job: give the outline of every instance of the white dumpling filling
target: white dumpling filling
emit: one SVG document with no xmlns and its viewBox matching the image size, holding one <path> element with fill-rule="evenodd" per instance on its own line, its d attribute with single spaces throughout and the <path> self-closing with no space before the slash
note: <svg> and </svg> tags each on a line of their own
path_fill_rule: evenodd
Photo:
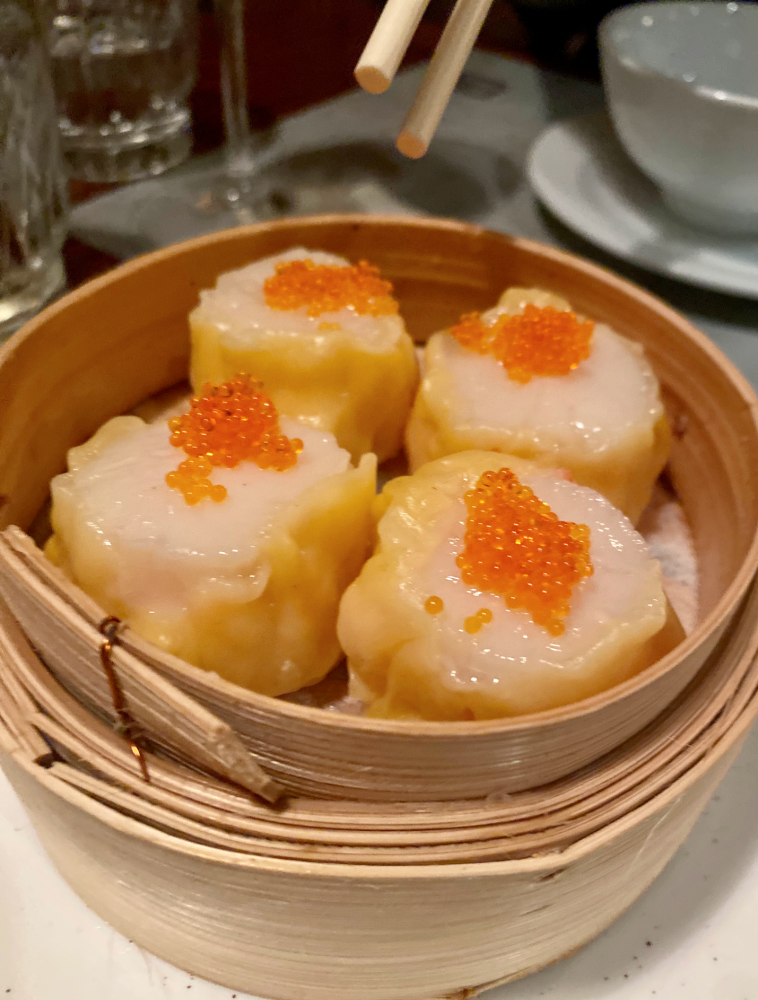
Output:
<svg viewBox="0 0 758 1000">
<path fill-rule="evenodd" d="M 413 343 L 398 312 L 384 315 L 362 314 L 352 305 L 313 316 L 305 304 L 293 309 L 273 308 L 267 304 L 264 285 L 282 263 L 310 260 L 317 265 L 343 268 L 351 263 L 344 258 L 319 251 L 296 248 L 218 276 L 215 288 L 200 292 L 200 303 L 190 316 L 192 350 L 190 380 L 198 393 L 206 382 L 216 385 L 245 373 L 261 381 L 280 413 L 334 434 L 340 446 L 348 450 L 355 462 L 366 452 L 374 452 L 380 462 L 395 455 L 402 446 L 404 431 L 418 380 L 418 369 Z"/>
<path fill-rule="evenodd" d="M 472 449 L 492 450 L 536 461 L 544 467 L 569 468 L 578 482 L 598 490 L 636 523 L 651 497 L 653 486 L 669 455 L 670 437 L 658 381 L 641 345 L 622 337 L 604 323 L 594 323 L 589 356 L 566 374 L 555 376 L 533 375 L 527 383 L 514 380 L 495 356 L 476 352 L 461 345 L 448 330 L 431 336 L 425 349 L 424 374 L 407 429 L 406 444 L 412 470 L 441 456 Z M 571 309 L 567 301 L 539 289 L 510 289 L 504 293 L 496 307 L 481 315 L 485 326 L 493 326 L 500 316 L 520 314 L 527 304 L 565 311 Z"/>
<path fill-rule="evenodd" d="M 227 497 L 221 504 L 206 500 L 194 506 L 187 505 L 181 492 L 166 486 L 165 477 L 187 456 L 171 444 L 165 423 L 145 425 L 136 418 L 121 418 L 135 422 L 133 431 L 117 439 L 101 454 L 72 473 L 53 480 L 53 498 L 57 508 L 65 504 L 76 517 L 77 544 L 89 544 L 113 551 L 112 597 L 149 616 L 181 614 L 196 601 L 216 597 L 241 603 L 256 599 L 266 587 L 271 569 L 267 556 L 267 543 L 278 516 L 311 485 L 350 468 L 349 454 L 336 446 L 333 437 L 284 419 L 280 421 L 282 434 L 303 439 L 304 447 L 296 465 L 283 472 L 261 469 L 252 462 L 244 462 L 233 468 L 214 468 L 211 479 L 227 488 Z"/>
<path fill-rule="evenodd" d="M 457 404 L 457 417 L 461 424 L 493 430 L 506 429 L 515 452 L 526 449 L 559 459 L 563 450 L 600 453 L 613 448 L 641 424 L 648 426 L 655 423 L 663 414 L 657 379 L 638 346 L 616 334 L 606 325 L 596 324 L 593 332 L 591 354 L 576 369 L 561 377 L 534 377 L 526 384 L 510 379 L 499 361 L 491 355 L 480 355 L 463 347 L 450 335 L 441 335 L 438 358 L 450 375 Z"/>
<path fill-rule="evenodd" d="M 375 487 L 375 459 L 367 455 L 356 470 L 331 435 L 281 417 L 281 433 L 304 441 L 296 465 L 284 471 L 262 469 L 248 460 L 232 468 L 214 467 L 210 480 L 227 488 L 227 497 L 219 503 L 206 499 L 191 507 L 178 490 L 169 487 L 164 479 L 187 455 L 171 445 L 165 419 L 150 425 L 133 416 L 111 419 L 86 444 L 69 452 L 69 471 L 52 480 L 52 537 L 47 554 L 108 612 L 123 618 L 142 636 L 190 662 L 263 693 L 280 694 L 319 680 L 339 658 L 335 619 L 341 593 L 361 568 L 372 530 L 370 509 Z"/>
<path fill-rule="evenodd" d="M 465 720 L 534 713 L 577 701 L 609 688 L 650 666 L 683 638 L 683 632 L 664 595 L 660 564 L 650 557 L 646 543 L 627 518 L 597 492 L 573 482 L 564 471 L 539 469 L 533 462 L 490 452 L 461 452 L 427 464 L 412 476 L 390 482 L 385 488 L 385 512 L 378 526 L 379 545 L 342 599 L 338 629 L 350 670 L 351 695 L 364 701 L 370 714 L 378 717 Z M 594 572 L 573 587 L 563 632 L 556 636 L 534 621 L 527 610 L 508 608 L 504 598 L 493 591 L 482 591 L 463 581 L 456 559 L 464 550 L 469 513 L 464 497 L 485 471 L 508 468 L 562 519 L 590 528 L 590 557 Z M 492 616 L 470 630 L 465 624 L 485 608 Z"/>
<path fill-rule="evenodd" d="M 306 336 L 325 343 L 331 331 L 320 329 L 326 325 L 338 325 L 341 330 L 359 338 L 364 350 L 382 352 L 392 347 L 404 331 L 402 320 L 396 315 L 383 316 L 361 315 L 351 307 L 310 317 L 306 307 L 285 311 L 267 306 L 263 289 L 265 280 L 274 275 L 277 264 L 308 259 L 317 265 L 343 267 L 351 265 L 346 258 L 321 251 L 297 247 L 283 253 L 261 259 L 243 267 L 220 275 L 214 288 L 200 291 L 200 303 L 193 316 L 197 323 L 212 323 L 225 343 L 232 348 L 249 347 L 252 341 L 265 338 L 270 333 L 285 333 L 295 337 Z"/>
<path fill-rule="evenodd" d="M 522 479 L 561 520 L 589 525 L 591 534 L 590 551 L 594 572 L 575 586 L 563 634 L 553 637 L 524 610 L 509 610 L 500 596 L 463 584 L 455 559 L 463 549 L 468 511 L 464 500 L 457 500 L 449 514 L 445 537 L 411 585 L 417 589 L 419 601 L 431 594 L 441 597 L 445 609 L 429 618 L 437 647 L 440 682 L 452 687 L 503 685 L 513 702 L 530 699 L 529 687 L 550 683 L 550 674 L 588 670 L 587 657 L 595 657 L 625 629 L 662 626 L 666 613 L 659 563 L 649 557 L 647 545 L 626 517 L 596 492 L 566 480 L 536 474 Z M 464 630 L 464 619 L 487 607 L 492 613 L 492 620 L 472 636 Z"/>
</svg>

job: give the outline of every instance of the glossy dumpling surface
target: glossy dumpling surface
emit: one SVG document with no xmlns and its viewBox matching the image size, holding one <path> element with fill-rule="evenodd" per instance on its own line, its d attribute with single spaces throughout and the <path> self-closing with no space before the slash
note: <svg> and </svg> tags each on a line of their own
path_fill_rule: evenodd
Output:
<svg viewBox="0 0 758 1000">
<path fill-rule="evenodd" d="M 415 350 L 399 313 L 381 314 L 361 313 L 349 304 L 336 311 L 312 313 L 306 305 L 291 309 L 274 308 L 266 301 L 265 284 L 280 265 L 307 260 L 318 266 L 342 268 L 350 264 L 345 258 L 303 248 L 296 248 L 220 275 L 214 288 L 200 292 L 200 303 L 190 316 L 192 345 L 191 380 L 196 392 L 207 382 L 218 384 L 244 373 L 261 380 L 282 415 L 291 416 L 336 436 L 339 445 L 350 452 L 354 460 L 372 450 L 381 461 L 394 455 L 402 446 L 403 434 L 418 378 Z"/>
<path fill-rule="evenodd" d="M 185 456 L 170 444 L 166 420 L 149 424 L 129 415 L 108 421 L 86 444 L 69 452 L 69 471 L 52 480 L 52 535 L 46 554 L 109 613 L 119 616 L 140 634 L 168 651 L 240 685 L 274 696 L 321 679 L 340 656 L 335 627 L 339 598 L 362 564 L 373 528 L 370 512 L 375 486 L 375 460 L 367 455 L 356 470 L 330 434 L 281 418 L 282 433 L 301 438 L 304 447 L 295 466 L 282 472 L 260 468 L 252 461 L 213 470 L 213 481 L 226 487 L 227 498 L 218 504 L 208 499 L 190 507 L 179 491 L 166 485 L 165 477 Z"/>
<path fill-rule="evenodd" d="M 378 548 L 342 600 L 338 629 L 348 659 L 353 694 L 364 699 L 372 716 L 464 720 L 533 713 L 573 702 L 605 690 L 646 668 L 681 640 L 683 635 L 663 593 L 660 567 L 628 519 L 595 491 L 572 482 L 563 471 L 547 470 L 511 456 L 482 452 L 459 453 L 426 465 L 413 476 L 395 480 L 385 487 L 386 510 L 380 522 Z M 563 633 L 555 635 L 536 623 L 525 609 L 510 610 L 501 596 L 464 583 L 456 558 L 463 551 L 468 512 L 464 497 L 484 473 L 507 465 L 562 520 L 589 526 L 593 573 L 574 588 Z M 489 619 L 471 634 L 465 625 L 484 610 Z"/>
<path fill-rule="evenodd" d="M 589 356 L 567 374 L 553 377 L 535 376 L 525 383 L 513 380 L 493 354 L 480 354 L 462 346 L 447 330 L 431 336 L 425 351 L 424 374 L 407 431 L 407 449 L 413 470 L 426 462 L 458 451 L 480 448 L 516 455 L 549 467 L 568 467 L 578 482 L 596 489 L 636 522 L 652 494 L 652 488 L 668 457 L 670 437 L 656 377 L 640 346 L 620 336 L 606 325 L 594 324 Z M 509 289 L 496 307 L 481 317 L 490 326 L 500 315 L 521 313 L 528 303 L 567 312 L 571 308 L 565 300 L 536 289 Z"/>
</svg>

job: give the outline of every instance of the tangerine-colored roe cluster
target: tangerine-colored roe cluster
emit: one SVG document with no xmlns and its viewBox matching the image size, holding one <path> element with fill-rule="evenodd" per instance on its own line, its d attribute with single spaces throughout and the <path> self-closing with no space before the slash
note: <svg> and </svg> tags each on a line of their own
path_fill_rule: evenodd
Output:
<svg viewBox="0 0 758 1000">
<path fill-rule="evenodd" d="M 530 303 L 525 306 L 523 313 L 514 315 L 500 315 L 492 326 L 485 325 L 478 313 L 466 314 L 450 332 L 463 347 L 481 354 L 491 354 L 502 364 L 511 379 L 523 383 L 529 382 L 533 376 L 559 376 L 568 374 L 589 356 L 594 324 L 588 320 L 580 321 L 573 312 L 558 310 L 552 307 L 539 308 Z"/>
<path fill-rule="evenodd" d="M 298 438 L 290 439 L 280 433 L 278 413 L 272 401 L 262 389 L 262 384 L 243 374 L 219 386 L 205 385 L 200 395 L 192 397 L 188 412 L 169 420 L 170 444 L 183 450 L 189 457 L 165 477 L 167 486 L 181 491 L 187 503 L 193 506 L 206 497 L 220 503 L 228 493 L 223 485 L 211 483 L 209 477 L 213 467 L 235 468 L 241 461 L 252 461 L 261 468 L 283 471 L 295 465 L 304 443 Z"/>
<path fill-rule="evenodd" d="M 379 269 L 364 260 L 355 265 L 345 266 L 316 265 L 311 259 L 278 263 L 274 275 L 265 280 L 263 288 L 267 305 L 278 310 L 294 310 L 305 306 L 309 316 L 315 317 L 325 313 L 336 312 L 344 308 L 352 308 L 357 314 L 378 316 L 398 313 L 398 302 L 392 297 L 393 285 L 380 277 Z"/>
<path fill-rule="evenodd" d="M 535 622 L 556 637 L 564 631 L 564 620 L 570 609 L 570 600 L 573 589 L 583 578 L 591 576 L 593 571 L 590 555 L 590 530 L 587 526 L 563 521 L 507 468 L 485 472 L 478 481 L 476 487 L 465 494 L 468 513 L 464 550 L 456 557 L 464 582 L 480 590 L 494 592 L 503 598 L 509 609 L 525 609 Z M 481 610 L 464 624 L 467 632 L 476 632 L 483 622 Z"/>
</svg>

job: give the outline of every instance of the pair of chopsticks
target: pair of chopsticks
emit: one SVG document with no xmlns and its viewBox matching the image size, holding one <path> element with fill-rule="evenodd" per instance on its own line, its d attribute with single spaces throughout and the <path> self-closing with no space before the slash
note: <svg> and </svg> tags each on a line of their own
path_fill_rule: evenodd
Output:
<svg viewBox="0 0 758 1000">
<path fill-rule="evenodd" d="M 436 48 L 412 106 L 407 115 L 396 141 L 399 151 L 410 158 L 419 158 L 425 154 L 437 128 L 490 8 L 494 0 L 458 0 Z M 355 77 L 362 88 L 373 94 L 383 93 L 390 85 L 430 0 L 388 0 L 355 69 Z"/>
</svg>

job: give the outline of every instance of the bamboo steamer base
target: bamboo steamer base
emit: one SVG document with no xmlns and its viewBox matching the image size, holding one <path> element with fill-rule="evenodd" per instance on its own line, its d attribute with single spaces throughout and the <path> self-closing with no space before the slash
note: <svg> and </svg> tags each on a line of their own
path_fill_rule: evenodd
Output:
<svg viewBox="0 0 758 1000">
<path fill-rule="evenodd" d="M 193 841 L 149 825 L 57 778 L 60 763 L 47 770 L 32 762 L 38 750 L 26 732 L 41 724 L 40 712 L 25 721 L 18 713 L 11 728 L 0 723 L 0 747 L 8 754 L 0 762 L 27 808 L 42 842 L 62 876 L 96 912 L 133 941 L 179 967 L 233 989 L 284 1000 L 456 1000 L 521 977 L 570 954 L 595 937 L 642 893 L 681 844 L 737 753 L 758 709 L 758 668 L 755 625 L 758 592 L 754 587 L 721 657 L 688 693 L 688 725 L 673 724 L 680 709 L 672 710 L 667 741 L 690 761 L 664 785 L 650 779 L 643 756 L 635 761 L 634 776 L 643 786 L 637 805 L 568 847 L 559 846 L 523 859 L 459 864 L 393 865 L 303 862 L 243 853 Z M 606 780 L 621 789 L 631 765 L 619 752 L 605 762 Z M 79 715 L 83 742 L 95 722 Z M 10 683 L 14 673 L 0 670 L 0 682 Z M 656 757 L 668 760 L 664 746 L 657 744 Z M 476 816 L 476 805 L 469 802 L 467 816 Z"/>
<path fill-rule="evenodd" d="M 682 644 L 648 670 L 593 698 L 536 715 L 477 723 L 416 723 L 345 716 L 250 693 L 164 653 L 126 629 L 113 659 L 138 726 L 157 744 L 265 796 L 272 783 L 299 797 L 381 803 L 451 801 L 517 792 L 556 781 L 604 756 L 649 725 L 692 681 L 731 624 L 758 566 L 758 403 L 750 386 L 711 343 L 660 301 L 604 270 L 550 248 L 451 221 L 370 216 L 327 216 L 275 221 L 189 241 L 130 262 L 45 309 L 0 351 L 0 532 L 0 593 L 36 650 L 75 696 L 113 718 L 99 654 L 102 611 L 67 581 L 55 581 L 9 526 L 30 530 L 55 474 L 63 468 L 66 449 L 80 443 L 108 418 L 131 409 L 187 376 L 187 314 L 196 305 L 198 290 L 213 285 L 219 273 L 298 244 L 374 261 L 395 285 L 408 328 L 419 341 L 465 312 L 490 306 L 506 285 L 538 285 L 567 297 L 578 310 L 642 343 L 660 379 L 675 436 L 669 472 L 692 529 L 701 577 L 701 621 Z"/>
<path fill-rule="evenodd" d="M 295 861 L 240 852 L 196 842 L 138 820 L 57 778 L 57 763 L 49 771 L 32 762 L 36 751 L 19 716 L 14 735 L 0 723 L 0 746 L 9 754 L 0 762 L 28 810 L 42 842 L 62 876 L 96 912 L 133 941 L 179 967 L 233 989 L 281 1000 L 458 1000 L 525 975 L 572 953 L 600 933 L 648 887 L 684 839 L 736 755 L 758 710 L 754 590 L 722 660 L 733 659 L 730 675 L 721 686 L 708 687 L 723 666 L 715 663 L 690 695 L 693 719 L 701 713 L 711 720 L 703 732 L 669 725 L 668 740 L 690 758 L 690 766 L 664 786 L 648 780 L 638 805 L 568 847 L 560 846 L 522 859 L 468 863 L 384 865 Z M 620 787 L 626 775 L 615 755 L 605 765 Z M 704 706 L 700 688 L 715 695 L 712 710 Z"/>
<path fill-rule="evenodd" d="M 61 875 L 95 912 L 135 943 L 188 972 L 233 989 L 279 1000 L 460 1000 L 499 984 L 520 978 L 578 950 L 605 929 L 649 886 L 684 840 L 738 752 L 754 708 L 725 742 L 664 794 L 608 828 L 561 853 L 521 861 L 411 868 L 306 864 L 248 857 L 186 842 L 135 822 L 71 789 L 52 788 L 51 779 L 22 759 L 2 758 L 2 766 L 27 809 L 41 841 Z"/>
<path fill-rule="evenodd" d="M 146 784 L 127 744 L 64 691 L 36 656 L 18 627 L 0 605 L 0 713 L 20 748 L 49 768 L 48 774 L 134 819 L 180 837 L 250 855 L 306 861 L 369 865 L 414 865 L 510 860 L 563 849 L 602 829 L 656 796 L 701 760 L 732 729 L 758 689 L 758 634 L 758 588 L 754 586 L 726 640 L 703 671 L 677 701 L 650 726 L 613 753 L 578 774 L 545 788 L 493 800 L 384 806 L 293 800 L 276 810 L 254 802 L 249 795 L 149 753 L 150 784 Z M 58 756 L 51 761 L 50 746 Z"/>
</svg>

